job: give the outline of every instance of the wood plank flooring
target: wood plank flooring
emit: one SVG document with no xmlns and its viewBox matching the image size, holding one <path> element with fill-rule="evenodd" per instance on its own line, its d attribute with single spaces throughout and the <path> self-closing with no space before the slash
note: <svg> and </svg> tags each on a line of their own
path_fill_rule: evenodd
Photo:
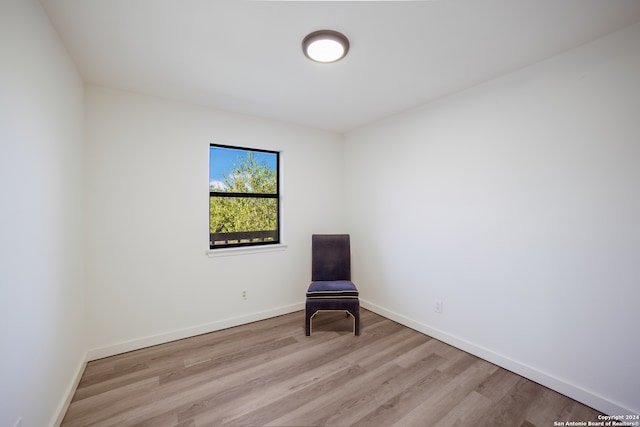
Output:
<svg viewBox="0 0 640 427">
<path fill-rule="evenodd" d="M 553 426 L 555 421 L 597 421 L 597 411 L 488 362 L 365 310 L 361 310 L 361 337 L 352 334 L 352 320 L 341 313 L 324 312 L 315 316 L 312 337 L 304 336 L 304 312 L 299 312 L 90 362 L 87 366 L 63 422 L 62 427 L 111 426 L 190 427 L 211 426 L 500 426 L 516 427 Z"/>
</svg>

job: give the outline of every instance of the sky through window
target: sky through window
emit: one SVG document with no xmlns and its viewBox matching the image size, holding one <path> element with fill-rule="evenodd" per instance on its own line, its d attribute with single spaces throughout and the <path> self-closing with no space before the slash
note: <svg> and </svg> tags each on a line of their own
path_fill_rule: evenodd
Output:
<svg viewBox="0 0 640 427">
<path fill-rule="evenodd" d="M 234 170 L 235 166 L 241 164 L 249 152 L 248 150 L 220 147 L 210 147 L 210 175 L 209 179 L 210 187 L 218 189 L 223 188 L 224 182 L 224 176 L 229 174 Z M 270 153 L 255 151 L 251 151 L 255 159 L 260 163 L 266 163 L 271 170 L 276 170 L 277 155 L 274 153 Z"/>
</svg>

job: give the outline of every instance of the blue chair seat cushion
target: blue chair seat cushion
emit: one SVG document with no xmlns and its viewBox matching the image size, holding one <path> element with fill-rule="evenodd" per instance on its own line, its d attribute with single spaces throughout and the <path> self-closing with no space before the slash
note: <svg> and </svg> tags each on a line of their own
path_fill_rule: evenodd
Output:
<svg viewBox="0 0 640 427">
<path fill-rule="evenodd" d="M 311 283 L 306 294 L 307 298 L 334 298 L 338 299 L 343 298 L 358 298 L 359 293 L 354 283 L 347 280 L 339 280 L 335 281 L 316 281 Z"/>
</svg>

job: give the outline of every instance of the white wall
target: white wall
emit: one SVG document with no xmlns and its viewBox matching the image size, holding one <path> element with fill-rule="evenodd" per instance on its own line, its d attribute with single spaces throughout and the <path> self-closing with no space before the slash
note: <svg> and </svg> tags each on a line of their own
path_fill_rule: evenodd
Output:
<svg viewBox="0 0 640 427">
<path fill-rule="evenodd" d="M 0 4 L 0 206 L 0 425 L 11 427 L 23 416 L 22 427 L 41 427 L 53 424 L 83 363 L 86 349 L 84 338 L 84 200 L 82 127 L 83 123 L 83 84 L 39 3 L 32 0 L 3 0 Z"/>
<path fill-rule="evenodd" d="M 627 411 L 640 414 L 640 353 L 638 304 L 640 299 L 640 35 L 640 24 L 514 73 L 347 134 L 345 151 L 348 228 L 353 235 L 354 273 L 365 305 L 401 322 L 459 346 L 611 414 Z M 433 313 L 436 298 L 444 302 L 443 314 Z"/>
<path fill-rule="evenodd" d="M 310 235 L 315 232 L 339 232 L 343 230 L 342 191 L 342 141 L 338 135 L 236 114 L 89 85 L 86 89 L 86 116 L 88 196 L 88 306 L 90 359 L 101 356 L 301 309 L 310 274 Z M 281 166 L 283 184 L 284 236 L 287 248 L 283 251 L 210 258 L 205 253 L 208 249 L 208 163 L 210 142 L 282 151 Z M 239 297 L 245 288 L 249 297 L 245 302 Z"/>
</svg>

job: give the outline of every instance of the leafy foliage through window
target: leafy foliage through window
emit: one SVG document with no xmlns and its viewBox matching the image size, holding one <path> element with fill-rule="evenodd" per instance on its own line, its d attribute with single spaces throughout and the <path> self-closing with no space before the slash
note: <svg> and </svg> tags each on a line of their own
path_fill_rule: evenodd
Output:
<svg viewBox="0 0 640 427">
<path fill-rule="evenodd" d="M 211 144 L 210 149 L 210 249 L 279 243 L 280 238 L 279 227 L 279 183 L 278 179 L 279 153 L 272 151 L 234 147 Z"/>
</svg>

